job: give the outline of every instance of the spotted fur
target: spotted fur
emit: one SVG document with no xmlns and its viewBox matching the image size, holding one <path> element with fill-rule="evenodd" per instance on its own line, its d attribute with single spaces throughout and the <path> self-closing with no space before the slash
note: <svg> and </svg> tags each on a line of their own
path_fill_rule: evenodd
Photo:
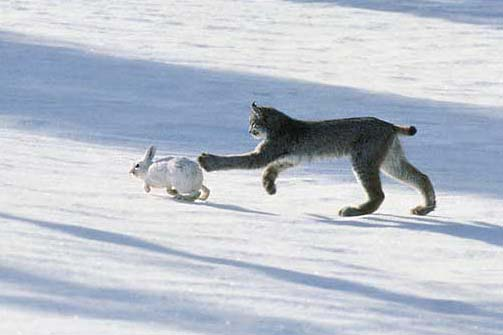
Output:
<svg viewBox="0 0 503 335">
<path fill-rule="evenodd" d="M 368 200 L 360 205 L 347 207 L 340 210 L 339 214 L 343 216 L 357 216 L 371 213 L 378 209 L 385 197 L 381 186 L 380 171 L 414 187 L 421 193 L 425 203 L 413 209 L 412 214 L 424 215 L 435 209 L 436 203 L 434 190 L 429 178 L 408 162 L 402 149 L 397 135 L 413 136 L 417 130 L 412 126 L 398 126 L 373 117 L 352 118 L 318 121 L 306 121 L 294 119 L 272 107 L 258 106 L 253 102 L 249 122 L 249 133 L 253 136 L 263 139 L 254 151 L 239 155 L 220 156 L 204 153 L 198 157 L 199 164 L 207 171 L 234 169 L 253 169 L 264 168 L 262 183 L 268 193 L 273 195 L 277 192 L 275 181 L 281 172 L 302 162 L 318 158 L 349 156 L 355 176 L 366 192 Z"/>
</svg>

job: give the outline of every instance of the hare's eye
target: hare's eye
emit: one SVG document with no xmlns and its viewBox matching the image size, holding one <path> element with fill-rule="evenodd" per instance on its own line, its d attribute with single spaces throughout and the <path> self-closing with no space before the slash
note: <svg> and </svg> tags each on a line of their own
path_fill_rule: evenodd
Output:
<svg viewBox="0 0 503 335">
<path fill-rule="evenodd" d="M 140 166 L 140 164 L 136 164 L 135 168 L 139 168 Z"/>
</svg>

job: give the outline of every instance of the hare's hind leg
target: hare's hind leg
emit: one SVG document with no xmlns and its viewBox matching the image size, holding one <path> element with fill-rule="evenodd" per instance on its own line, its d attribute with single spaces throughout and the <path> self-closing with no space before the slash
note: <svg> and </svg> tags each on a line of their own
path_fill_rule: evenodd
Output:
<svg viewBox="0 0 503 335">
<path fill-rule="evenodd" d="M 412 209 L 410 213 L 417 215 L 425 215 L 434 210 L 436 206 L 436 200 L 433 186 L 429 178 L 408 162 L 401 147 L 399 140 L 396 138 L 391 147 L 381 166 L 382 171 L 394 178 L 413 187 L 418 190 L 423 197 L 424 201 L 424 205 L 420 205 Z"/>
<path fill-rule="evenodd" d="M 176 200 L 178 200 L 192 202 L 200 198 L 201 194 L 201 192 L 200 191 L 196 191 L 189 194 L 185 195 L 183 195 L 178 193 L 175 197 Z"/>
<path fill-rule="evenodd" d="M 167 187 L 166 190 L 168 194 L 174 196 L 178 195 L 178 191 L 175 188 L 171 187 Z"/>
<path fill-rule="evenodd" d="M 203 201 L 207 200 L 210 194 L 210 189 L 208 188 L 204 185 L 202 185 L 201 190 L 200 197 L 199 195 L 199 200 L 203 200 Z"/>
</svg>

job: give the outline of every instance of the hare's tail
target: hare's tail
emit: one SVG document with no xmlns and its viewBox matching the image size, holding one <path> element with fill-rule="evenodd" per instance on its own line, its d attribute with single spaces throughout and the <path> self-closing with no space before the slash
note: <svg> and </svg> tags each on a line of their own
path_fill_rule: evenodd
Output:
<svg viewBox="0 0 503 335">
<path fill-rule="evenodd" d="M 206 186 L 202 185 L 201 190 L 201 195 L 199 197 L 200 200 L 207 200 L 210 194 L 210 188 L 209 190 Z"/>
</svg>

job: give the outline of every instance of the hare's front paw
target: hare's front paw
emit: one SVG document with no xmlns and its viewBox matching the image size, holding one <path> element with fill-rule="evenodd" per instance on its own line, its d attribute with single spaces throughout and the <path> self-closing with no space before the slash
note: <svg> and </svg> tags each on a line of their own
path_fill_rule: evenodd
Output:
<svg viewBox="0 0 503 335">
<path fill-rule="evenodd" d="M 147 184 L 144 184 L 144 190 L 147 194 L 148 193 L 151 191 L 151 187 Z"/>
<path fill-rule="evenodd" d="M 210 172 L 218 169 L 219 160 L 218 156 L 206 153 L 202 153 L 198 158 L 198 162 L 202 168 L 208 172 Z"/>
</svg>

